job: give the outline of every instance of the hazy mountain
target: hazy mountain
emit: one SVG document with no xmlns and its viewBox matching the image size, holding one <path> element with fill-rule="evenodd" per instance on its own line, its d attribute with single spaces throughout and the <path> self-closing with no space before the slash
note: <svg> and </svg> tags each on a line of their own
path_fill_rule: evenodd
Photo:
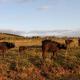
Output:
<svg viewBox="0 0 80 80">
<path fill-rule="evenodd" d="M 59 30 L 45 31 L 34 31 L 28 32 L 28 33 L 23 31 L 19 31 L 7 30 L 0 30 L 0 33 L 6 33 L 18 35 L 23 36 L 27 37 L 26 36 L 30 37 L 35 36 L 56 36 L 61 37 L 65 36 L 70 37 L 80 37 L 80 30 Z"/>
<path fill-rule="evenodd" d="M 80 31 L 78 30 L 55 30 L 51 31 L 32 31 L 27 33 L 27 36 L 56 36 L 61 37 L 65 36 L 70 37 L 79 37 L 80 35 Z"/>
</svg>

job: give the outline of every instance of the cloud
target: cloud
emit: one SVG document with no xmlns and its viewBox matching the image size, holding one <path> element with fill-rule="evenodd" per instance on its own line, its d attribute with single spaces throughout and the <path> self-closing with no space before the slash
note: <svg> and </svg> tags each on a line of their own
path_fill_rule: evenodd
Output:
<svg viewBox="0 0 80 80">
<path fill-rule="evenodd" d="M 0 3 L 14 3 L 12 2 L 17 3 L 22 3 L 31 2 L 35 0 L 0 0 Z"/>
<path fill-rule="evenodd" d="M 49 6 L 47 5 L 45 5 L 38 8 L 38 9 L 43 11 L 47 11 L 49 8 Z"/>
<path fill-rule="evenodd" d="M 15 0 L 15 2 L 20 3 L 32 2 L 34 0 Z"/>
</svg>

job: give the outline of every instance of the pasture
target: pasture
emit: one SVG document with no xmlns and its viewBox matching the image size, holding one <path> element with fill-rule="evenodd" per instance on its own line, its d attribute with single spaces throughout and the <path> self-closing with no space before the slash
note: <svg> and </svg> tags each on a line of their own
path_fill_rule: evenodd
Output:
<svg viewBox="0 0 80 80">
<path fill-rule="evenodd" d="M 44 40 L 44 38 L 29 38 L 31 39 L 23 38 L 15 38 L 15 39 L 11 37 L 6 39 L 0 40 L 0 42 L 5 41 L 10 42 L 14 42 L 16 46 L 16 47 L 9 50 L 5 53 L 5 58 L 2 57 L 2 55 L 0 55 L 0 80 L 80 80 L 80 47 L 78 45 L 77 38 L 73 38 L 74 42 L 72 42 L 67 50 L 61 50 L 57 52 L 56 56 L 54 56 L 54 59 L 51 59 L 52 54 L 51 52 L 47 52 L 47 56 L 44 63 L 44 67 L 42 64 L 43 61 L 42 56 L 42 49 L 37 47 L 31 47 L 29 50 L 28 48 L 24 51 L 22 55 L 19 55 L 19 46 L 41 46 L 42 44 L 42 40 Z M 55 41 L 56 41 L 60 43 L 64 43 L 64 38 L 60 38 L 52 37 L 53 38 L 48 38 Z"/>
</svg>

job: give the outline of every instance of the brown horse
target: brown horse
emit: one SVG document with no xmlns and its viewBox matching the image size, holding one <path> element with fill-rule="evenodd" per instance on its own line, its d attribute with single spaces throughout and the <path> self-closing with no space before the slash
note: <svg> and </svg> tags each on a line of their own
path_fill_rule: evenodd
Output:
<svg viewBox="0 0 80 80">
<path fill-rule="evenodd" d="M 56 52 L 61 49 L 66 49 L 67 48 L 65 44 L 61 44 L 55 41 L 48 40 L 44 40 L 43 42 L 42 40 L 42 56 L 44 60 L 46 56 L 46 52 L 48 51 L 53 52 L 53 57 L 55 53 Z"/>
<path fill-rule="evenodd" d="M 20 46 L 19 49 L 19 54 L 23 54 L 23 53 L 27 48 L 27 46 Z"/>
<path fill-rule="evenodd" d="M 80 46 L 80 38 L 78 38 L 78 46 Z"/>
<path fill-rule="evenodd" d="M 68 38 L 68 39 L 65 40 L 65 43 L 68 49 L 68 45 L 70 48 L 70 44 L 74 41 L 73 40 Z"/>
<path fill-rule="evenodd" d="M 19 54 L 23 54 L 25 50 L 28 50 L 29 51 L 35 48 L 37 48 L 37 49 L 42 47 L 37 45 L 33 45 L 31 46 L 19 46 Z"/>
<path fill-rule="evenodd" d="M 15 47 L 15 44 L 14 43 L 6 42 L 0 42 L 0 52 L 3 56 L 4 57 L 7 50 Z"/>
<path fill-rule="evenodd" d="M 7 47 L 5 46 L 0 46 L 0 54 L 4 56 L 2 57 L 4 57 L 7 50 Z"/>
</svg>

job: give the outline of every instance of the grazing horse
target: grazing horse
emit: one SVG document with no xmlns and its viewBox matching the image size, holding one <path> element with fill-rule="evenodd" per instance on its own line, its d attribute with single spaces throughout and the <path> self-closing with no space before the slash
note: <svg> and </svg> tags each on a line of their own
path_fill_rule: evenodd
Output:
<svg viewBox="0 0 80 80">
<path fill-rule="evenodd" d="M 68 49 L 68 45 L 70 48 L 70 44 L 74 41 L 73 40 L 68 38 L 68 39 L 65 40 L 65 43 Z"/>
<path fill-rule="evenodd" d="M 7 48 L 8 49 L 16 47 L 15 46 L 15 44 L 10 42 L 0 42 L 0 46 L 6 46 Z"/>
<path fill-rule="evenodd" d="M 55 41 L 47 40 L 43 40 L 42 43 L 42 56 L 44 60 L 46 56 L 46 52 L 49 51 L 53 52 L 53 57 L 55 53 L 56 52 L 61 49 L 66 49 L 67 48 L 65 44 L 61 44 Z"/>
<path fill-rule="evenodd" d="M 20 46 L 19 49 L 19 53 L 22 54 L 27 48 L 27 46 Z"/>
<path fill-rule="evenodd" d="M 7 50 L 15 47 L 15 44 L 14 43 L 6 42 L 0 42 L 0 51 L 2 55 L 3 53 L 3 57 L 4 57 Z"/>
<path fill-rule="evenodd" d="M 78 38 L 78 46 L 80 46 L 80 38 Z"/>
<path fill-rule="evenodd" d="M 0 46 L 0 55 L 4 55 L 2 56 L 4 57 L 7 50 L 7 47 L 5 46 Z"/>
<path fill-rule="evenodd" d="M 19 46 L 19 53 L 22 54 L 24 54 L 22 53 L 26 50 L 30 50 L 29 51 L 33 49 L 31 48 L 41 48 L 41 46 L 35 46 L 37 45 L 33 46 Z"/>
</svg>

